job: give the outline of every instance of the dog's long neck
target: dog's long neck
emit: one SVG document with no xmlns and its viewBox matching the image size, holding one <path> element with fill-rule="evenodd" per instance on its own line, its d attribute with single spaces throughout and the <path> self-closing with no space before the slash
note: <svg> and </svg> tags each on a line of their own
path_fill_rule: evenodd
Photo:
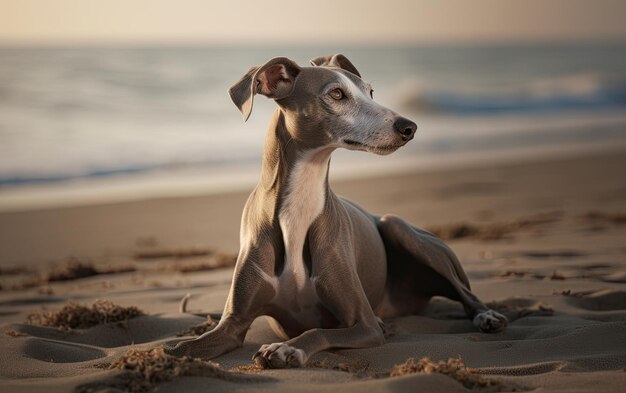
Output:
<svg viewBox="0 0 626 393">
<path fill-rule="evenodd" d="M 291 180 L 298 176 L 297 172 L 306 168 L 309 172 L 307 177 L 313 177 L 314 174 L 318 174 L 317 178 L 321 177 L 320 189 L 308 189 L 309 192 L 319 191 L 326 194 L 328 190 L 328 170 L 331 154 L 335 148 L 303 148 L 296 140 L 292 139 L 287 127 L 282 111 L 276 110 L 270 122 L 269 128 L 265 142 L 262 167 L 262 172 L 259 185 L 264 192 L 275 195 L 277 200 L 282 200 Z"/>
<path fill-rule="evenodd" d="M 264 151 L 262 175 L 260 184 L 261 188 L 275 205 L 274 218 L 277 218 L 282 232 L 285 249 L 285 267 L 283 271 L 290 271 L 294 273 L 296 285 L 301 288 L 307 275 L 302 257 L 305 240 L 310 226 L 322 212 L 330 192 L 328 181 L 328 169 L 333 148 L 312 148 L 304 149 L 291 137 L 281 111 L 277 110 L 274 115 L 269 129 Z"/>
</svg>

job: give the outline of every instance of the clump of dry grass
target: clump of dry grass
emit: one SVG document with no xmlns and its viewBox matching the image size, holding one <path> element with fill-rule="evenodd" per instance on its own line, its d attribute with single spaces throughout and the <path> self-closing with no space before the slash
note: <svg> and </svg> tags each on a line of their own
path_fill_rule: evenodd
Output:
<svg viewBox="0 0 626 393">
<path fill-rule="evenodd" d="M 179 265 L 170 266 L 170 269 L 184 274 L 197 272 L 204 271 L 212 270 L 216 268 L 214 265 L 208 262 L 198 262 L 198 263 Z"/>
<path fill-rule="evenodd" d="M 445 225 L 431 226 L 426 227 L 425 229 L 437 237 L 443 240 L 448 240 L 457 239 L 474 236 L 479 229 L 474 225 L 465 223 L 454 223 Z"/>
<path fill-rule="evenodd" d="M 235 265 L 237 258 L 237 254 L 224 254 L 220 253 L 214 255 L 210 260 L 192 263 L 183 264 L 175 263 L 168 267 L 173 270 L 184 274 L 189 273 L 218 269 L 218 268 L 231 267 Z"/>
<path fill-rule="evenodd" d="M 176 357 L 166 354 L 162 348 L 155 348 L 148 351 L 141 351 L 134 349 L 129 350 L 119 359 L 110 365 L 108 369 L 117 369 L 129 371 L 124 377 L 126 383 L 125 390 L 134 393 L 151 391 L 158 383 L 170 381 L 179 377 L 186 376 L 199 376 L 216 377 L 226 379 L 230 379 L 228 373 L 212 362 L 186 356 L 182 357 Z"/>
<path fill-rule="evenodd" d="M 529 315 L 540 316 L 550 316 L 554 314 L 554 311 L 552 307 L 541 302 L 537 302 L 521 298 L 510 298 L 500 301 L 493 301 L 486 304 L 489 308 L 506 315 L 510 322 Z"/>
<path fill-rule="evenodd" d="M 562 212 L 549 212 L 520 218 L 510 222 L 493 223 L 480 225 L 461 222 L 452 224 L 428 227 L 427 230 L 436 236 L 443 240 L 451 240 L 467 238 L 486 241 L 499 240 L 508 237 L 516 231 L 533 228 L 558 221 L 562 216 Z"/>
<path fill-rule="evenodd" d="M 98 272 L 91 264 L 73 260 L 68 263 L 64 266 L 48 273 L 43 278 L 43 282 L 47 283 L 48 282 L 65 281 L 87 277 L 93 276 L 99 274 Z"/>
<path fill-rule="evenodd" d="M 13 284 L 4 288 L 0 287 L 0 290 L 5 289 L 9 289 L 15 291 L 28 289 L 45 285 L 57 282 L 62 282 L 106 274 L 114 274 L 132 272 L 137 270 L 133 265 L 118 265 L 103 267 L 96 267 L 88 261 L 84 261 L 74 258 L 70 258 L 64 265 L 55 268 L 43 274 L 31 270 L 14 268 L 4 271 L 0 271 L 0 276 L 11 274 L 26 274 L 30 275 L 21 281 Z M 45 292 L 52 293 L 52 288 L 42 290 Z"/>
<path fill-rule="evenodd" d="M 64 330 L 89 328 L 101 324 L 116 322 L 124 322 L 132 318 L 145 314 L 135 306 L 123 307 L 115 304 L 108 300 L 97 300 L 90 306 L 73 302 L 66 304 L 61 310 L 54 312 L 47 312 L 30 314 L 27 318 L 27 323 L 38 325 L 56 327 Z"/>
<path fill-rule="evenodd" d="M 207 332 L 212 330 L 216 325 L 211 319 L 202 323 L 194 325 L 178 333 L 176 337 L 191 336 L 199 336 Z"/>
<path fill-rule="evenodd" d="M 244 364 L 246 365 L 242 365 L 234 367 L 230 369 L 231 372 L 248 373 L 259 373 L 265 370 L 265 369 L 262 365 L 254 364 Z"/>
<path fill-rule="evenodd" d="M 219 267 L 226 267 L 235 266 L 236 262 L 237 262 L 238 254 L 224 253 L 220 253 L 215 255 L 216 256 L 212 259 L 214 260 L 214 264 Z"/>
<path fill-rule="evenodd" d="M 98 274 L 118 274 L 125 273 L 134 272 L 137 270 L 134 266 L 130 265 L 117 265 L 119 266 L 114 266 L 103 268 L 98 268 L 97 270 Z"/>
<path fill-rule="evenodd" d="M 175 249 L 163 249 L 149 250 L 139 251 L 134 254 L 134 258 L 138 260 L 145 260 L 167 258 L 175 258 L 177 259 L 193 257 L 208 256 L 214 253 L 213 249 L 203 248 L 179 248 Z"/>
<path fill-rule="evenodd" d="M 616 225 L 621 225 L 626 224 L 626 213 L 609 213 L 598 211 L 590 211 L 580 216 L 581 219 L 594 223 L 608 223 Z"/>
<path fill-rule="evenodd" d="M 447 225 L 430 227 L 426 229 L 442 240 L 452 240 L 464 238 L 469 238 L 486 241 L 493 240 L 499 240 L 514 232 L 514 227 L 504 223 L 497 223 L 485 225 L 478 225 L 466 223 L 455 223 Z"/>
<path fill-rule="evenodd" d="M 517 270 L 507 270 L 505 271 L 500 273 L 496 275 L 498 278 L 526 278 L 528 277 L 536 279 L 543 279 L 546 277 L 543 274 L 529 271 Z"/>
<path fill-rule="evenodd" d="M 27 336 L 27 334 L 22 332 L 17 331 L 13 329 L 10 329 L 5 331 L 5 334 L 12 337 L 16 337 Z"/>
<path fill-rule="evenodd" d="M 555 270 L 551 276 L 549 278 L 552 280 L 566 280 L 567 278 L 562 274 Z"/>
<path fill-rule="evenodd" d="M 410 374 L 421 373 L 428 374 L 439 373 L 450 377 L 454 379 L 470 390 L 478 389 L 492 391 L 498 391 L 501 385 L 499 381 L 486 378 L 478 374 L 477 370 L 468 369 L 465 365 L 461 358 L 450 358 L 446 360 L 435 362 L 426 357 L 416 361 L 414 358 L 408 358 L 404 363 L 394 366 L 390 373 L 390 377 L 396 377 Z"/>
<path fill-rule="evenodd" d="M 76 259 L 72 259 L 65 265 L 44 275 L 42 278 L 42 283 L 46 283 L 62 281 L 66 281 L 99 275 L 100 274 L 112 274 L 136 271 L 134 267 L 129 265 L 127 266 L 117 266 L 99 269 L 95 267 L 90 263 L 81 261 Z"/>
<path fill-rule="evenodd" d="M 592 278 L 595 276 L 593 275 L 586 274 L 574 276 L 566 276 L 560 272 L 556 270 L 549 276 L 544 274 L 535 272 L 527 271 L 511 270 L 507 270 L 507 271 L 497 274 L 496 277 L 501 278 L 531 278 L 541 280 L 549 279 L 550 280 L 564 280 L 576 278 Z"/>
</svg>

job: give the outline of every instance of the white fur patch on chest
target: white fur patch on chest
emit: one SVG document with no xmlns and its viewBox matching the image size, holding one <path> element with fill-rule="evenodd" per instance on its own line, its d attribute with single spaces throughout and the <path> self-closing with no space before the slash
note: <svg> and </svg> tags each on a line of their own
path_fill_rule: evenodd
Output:
<svg viewBox="0 0 626 393">
<path fill-rule="evenodd" d="M 299 289 L 304 288 L 307 275 L 302 255 L 307 233 L 312 223 L 321 213 L 324 207 L 326 196 L 326 177 L 330 155 L 318 150 L 304 154 L 297 162 L 289 175 L 287 182 L 287 189 L 281 207 L 279 215 L 279 221 L 282 232 L 285 249 L 285 269 L 282 274 L 292 274 Z"/>
</svg>

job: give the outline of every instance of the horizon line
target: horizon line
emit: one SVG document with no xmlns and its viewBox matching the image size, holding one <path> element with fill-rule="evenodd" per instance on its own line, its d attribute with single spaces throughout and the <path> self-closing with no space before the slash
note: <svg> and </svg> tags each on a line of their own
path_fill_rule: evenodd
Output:
<svg viewBox="0 0 626 393">
<path fill-rule="evenodd" d="M 326 41 L 306 40 L 301 41 L 293 40 L 271 40 L 267 42 L 262 41 L 199 39 L 173 39 L 167 40 L 145 39 L 120 40 L 112 39 L 82 40 L 78 39 L 64 40 L 4 40 L 0 37 L 0 48 L 6 49 L 11 48 L 79 48 L 92 47 L 96 48 L 117 47 L 170 47 L 174 46 L 183 47 L 249 48 L 253 47 L 264 48 L 301 46 L 308 47 L 348 46 L 353 47 L 380 47 L 384 46 L 392 48 L 397 47 L 490 47 L 509 46 L 507 47 L 570 45 L 617 45 L 626 44 L 626 37 L 589 37 L 583 39 L 577 38 L 523 39 L 519 38 L 509 39 L 437 39 L 419 40 L 401 39 L 390 42 L 385 40 L 364 41 L 360 40 L 344 40 L 331 43 Z"/>
</svg>

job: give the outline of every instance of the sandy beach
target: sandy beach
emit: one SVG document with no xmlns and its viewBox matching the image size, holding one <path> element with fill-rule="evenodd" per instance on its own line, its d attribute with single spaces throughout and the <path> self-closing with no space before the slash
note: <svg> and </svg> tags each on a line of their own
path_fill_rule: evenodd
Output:
<svg viewBox="0 0 626 393">
<path fill-rule="evenodd" d="M 189 309 L 199 314 L 221 312 L 230 284 L 233 260 L 238 248 L 239 220 L 248 192 L 0 213 L 0 372 L 1 392 L 27 392 L 112 391 L 155 388 L 160 392 L 240 391 L 319 392 L 400 392 L 531 391 L 554 392 L 626 391 L 626 151 L 615 150 L 593 155 L 564 156 L 479 167 L 335 182 L 334 192 L 349 197 L 374 213 L 394 213 L 443 237 L 456 252 L 469 275 L 475 293 L 511 319 L 504 333 L 480 334 L 464 316 L 461 305 L 436 297 L 424 314 L 386 321 L 388 341 L 382 346 L 368 349 L 326 351 L 314 356 L 305 369 L 260 370 L 249 360 L 261 344 L 279 341 L 263 317 L 252 325 L 242 348 L 213 360 L 220 368 L 210 363 L 174 364 L 171 381 L 159 381 L 149 376 L 153 366 L 165 371 L 175 361 L 153 352 L 144 370 L 130 357 L 118 360 L 129 351 L 147 351 L 177 339 L 177 334 L 194 335 L 188 328 L 205 322 L 202 316 L 178 313 L 180 299 L 189 292 Z M 71 301 L 91 307 L 98 298 L 126 308 L 116 309 L 109 303 L 97 303 L 104 320 L 93 317 L 72 327 L 58 328 L 59 314 L 44 314 L 59 311 Z M 404 367 L 389 375 L 394 367 L 413 357 L 416 362 L 426 356 L 433 362 L 461 359 L 463 367 L 450 366 Z M 65 310 L 76 318 L 90 311 L 73 306 Z"/>
</svg>

